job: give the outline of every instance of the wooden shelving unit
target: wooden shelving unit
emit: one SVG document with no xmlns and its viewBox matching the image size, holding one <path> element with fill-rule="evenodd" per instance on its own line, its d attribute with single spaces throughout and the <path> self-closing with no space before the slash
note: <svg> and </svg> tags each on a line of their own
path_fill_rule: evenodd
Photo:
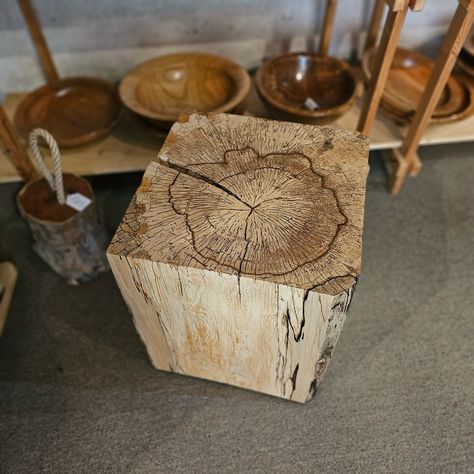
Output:
<svg viewBox="0 0 474 474">
<path fill-rule="evenodd" d="M 399 160 L 402 164 L 409 164 L 414 160 L 421 167 L 415 151 L 418 145 L 430 145 L 474 141 L 474 116 L 459 122 L 441 125 L 430 125 L 425 130 L 424 125 L 429 122 L 430 111 L 422 107 L 411 128 L 398 126 L 390 117 L 384 115 L 383 111 L 378 111 L 378 106 L 405 17 L 409 10 L 418 11 L 423 7 L 423 0 L 376 0 L 368 35 L 366 47 L 374 46 L 380 31 L 384 9 L 388 7 L 375 60 L 378 66 L 366 93 L 350 111 L 330 126 L 346 130 L 359 130 L 369 135 L 371 150 L 393 150 L 400 155 Z M 87 176 L 142 171 L 156 156 L 165 138 L 166 132 L 161 135 L 152 134 L 128 112 L 124 110 L 120 122 L 110 135 L 100 141 L 81 147 L 61 149 L 64 172 Z M 320 52 L 327 52 L 330 42 L 337 0 L 328 0 Z M 0 183 L 20 181 L 20 177 L 4 152 L 0 150 Z M 253 88 L 247 102 L 245 115 L 271 118 Z M 458 16 L 462 19 L 463 31 L 467 29 L 472 18 L 474 0 L 459 0 Z M 5 113 L 11 118 L 19 102 L 25 94 L 18 93 L 8 95 L 4 104 Z M 457 34 L 458 26 L 454 25 L 447 41 L 455 42 L 458 52 L 463 35 Z M 445 74 L 448 69 L 443 66 L 444 58 L 440 58 L 437 68 Z M 433 80 L 432 88 L 441 88 L 443 82 Z M 429 90 L 425 95 L 424 102 L 431 104 Z M 446 48 L 445 56 L 449 57 L 449 51 L 454 48 Z M 396 170 L 391 170 L 392 175 L 401 174 Z M 408 170 L 398 165 L 397 169 Z M 403 155 L 410 155 L 406 160 Z M 455 57 L 450 61 L 454 64 Z"/>
<path fill-rule="evenodd" d="M 139 125 L 125 110 L 118 125 L 111 135 L 100 141 L 86 146 L 60 150 L 62 154 L 64 171 L 85 176 L 143 171 L 150 161 L 154 159 L 165 138 L 165 134 L 161 137 L 153 136 Z M 421 145 L 429 145 L 470 141 L 474 141 L 474 116 L 460 122 L 438 126 L 429 126 L 421 141 Z M 375 150 L 382 150 L 400 147 L 406 134 L 406 128 L 400 128 L 388 117 L 380 111 L 370 133 L 370 149 Z M 361 106 L 360 101 L 343 117 L 330 126 L 348 130 L 355 130 L 360 114 Z M 8 159 L 5 153 L 0 151 L 0 183 L 20 181 L 20 177 Z M 253 116 L 270 117 L 253 89 L 248 101 L 246 115 Z M 7 114 L 11 119 L 17 104 L 24 94 L 11 94 L 6 97 L 4 105 Z"/>
</svg>

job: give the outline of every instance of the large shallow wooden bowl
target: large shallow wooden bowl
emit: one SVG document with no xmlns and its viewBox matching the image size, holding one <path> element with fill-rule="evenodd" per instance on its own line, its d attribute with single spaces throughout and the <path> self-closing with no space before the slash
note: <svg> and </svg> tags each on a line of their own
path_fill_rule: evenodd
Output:
<svg viewBox="0 0 474 474">
<path fill-rule="evenodd" d="M 35 128 L 43 128 L 47 130 L 53 135 L 60 146 L 75 146 L 85 144 L 103 137 L 108 134 L 118 121 L 121 107 L 115 85 L 100 79 L 83 77 L 63 78 L 53 85 L 49 84 L 43 86 L 30 93 L 21 101 L 16 110 L 14 120 L 16 126 L 23 137 L 27 138 L 30 132 Z"/>
<path fill-rule="evenodd" d="M 468 84 L 467 80 L 456 74 L 453 78 L 453 95 L 454 99 L 448 101 L 445 106 L 439 106 L 436 111 L 430 119 L 430 124 L 445 124 L 460 121 L 472 115 L 474 111 L 474 89 Z M 382 101 L 381 108 L 391 116 L 398 124 L 403 126 L 408 124 L 414 116 L 414 112 L 410 114 L 405 114 L 394 108 L 387 103 Z"/>
<path fill-rule="evenodd" d="M 357 98 L 357 81 L 348 64 L 335 58 L 308 53 L 294 53 L 270 59 L 262 65 L 257 72 L 256 79 L 257 90 L 264 103 L 276 118 L 298 122 L 317 124 L 323 124 L 332 122 L 345 113 L 355 102 Z"/>
<path fill-rule="evenodd" d="M 416 111 L 420 99 L 433 69 L 433 62 L 424 56 L 414 51 L 401 48 L 397 48 L 383 93 L 381 106 L 386 105 L 388 108 L 399 111 L 400 115 L 411 115 Z M 442 93 L 437 108 L 442 108 L 444 112 L 448 111 L 450 106 L 452 111 L 456 110 L 457 97 L 455 97 L 456 91 L 456 86 L 452 77 L 450 77 L 447 84 Z M 371 76 L 371 70 L 376 51 L 373 47 L 365 53 L 362 60 L 362 67 L 365 78 L 369 80 Z"/>
<path fill-rule="evenodd" d="M 227 59 L 213 55 L 201 53 L 181 53 L 161 57 L 143 63 L 132 70 L 123 78 L 119 87 L 119 94 L 123 104 L 133 112 L 150 121 L 155 125 L 166 128 L 176 121 L 183 111 L 214 112 L 230 112 L 238 108 L 245 99 L 250 91 L 251 81 L 247 72 L 240 66 Z"/>
</svg>

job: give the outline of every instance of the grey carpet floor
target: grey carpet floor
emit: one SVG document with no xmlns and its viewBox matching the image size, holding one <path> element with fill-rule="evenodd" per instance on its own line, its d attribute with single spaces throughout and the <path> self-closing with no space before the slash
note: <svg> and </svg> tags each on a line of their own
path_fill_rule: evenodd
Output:
<svg viewBox="0 0 474 474">
<path fill-rule="evenodd" d="M 0 185 L 0 259 L 10 258 L 19 266 L 20 279 L 0 346 L 0 472 L 112 473 L 303 473 L 330 472 L 459 473 L 474 472 L 474 294 L 474 148 L 472 144 L 424 148 L 421 153 L 425 165 L 419 178 L 409 180 L 396 200 L 386 194 L 383 168 L 374 158 L 368 183 L 362 276 L 331 365 L 314 399 L 305 406 L 214 383 L 153 370 L 110 272 L 90 283 L 79 287 L 67 286 L 32 252 L 26 226 L 16 214 L 13 200 L 18 185 Z M 104 188 L 97 193 L 111 232 L 117 225 L 136 184 L 133 180 L 120 189 Z"/>
</svg>

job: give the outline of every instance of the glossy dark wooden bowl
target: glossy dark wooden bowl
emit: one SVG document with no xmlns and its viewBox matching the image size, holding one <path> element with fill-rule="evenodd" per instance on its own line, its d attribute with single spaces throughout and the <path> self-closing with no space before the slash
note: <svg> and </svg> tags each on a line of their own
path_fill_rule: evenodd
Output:
<svg viewBox="0 0 474 474">
<path fill-rule="evenodd" d="M 225 58 L 209 54 L 199 53 L 180 53 L 157 58 L 143 63 L 132 70 L 123 78 L 119 87 L 119 95 L 124 105 L 133 112 L 158 127 L 169 128 L 178 118 L 181 113 L 186 111 L 211 112 L 230 112 L 238 108 L 246 98 L 250 90 L 251 82 L 249 75 L 242 67 Z"/>
<path fill-rule="evenodd" d="M 387 108 L 398 111 L 400 115 L 412 115 L 416 111 L 419 101 L 428 81 L 434 65 L 432 61 L 419 53 L 407 49 L 397 48 L 382 96 L 382 106 L 386 105 Z M 458 99 L 455 95 L 456 93 L 456 86 L 452 77 L 450 77 L 438 103 L 435 115 L 437 115 L 438 107 L 449 113 L 449 106 L 452 113 L 456 110 Z M 371 69 L 376 50 L 372 48 L 365 53 L 362 60 L 362 67 L 365 78 L 369 80 L 371 76 Z"/>
<path fill-rule="evenodd" d="M 122 107 L 115 86 L 108 82 L 100 79 L 83 77 L 73 77 L 59 80 L 55 85 L 48 84 L 41 87 L 28 94 L 20 103 L 15 112 L 14 122 L 21 135 L 26 138 L 34 128 L 43 128 L 47 130 L 53 135 L 60 146 L 73 146 L 82 145 L 101 138 L 108 134 L 118 121 L 120 113 Z"/>
<path fill-rule="evenodd" d="M 280 119 L 298 122 L 316 124 L 324 124 L 331 123 L 350 109 L 357 99 L 358 83 L 348 64 L 335 58 L 308 53 L 294 53 L 267 60 L 258 70 L 256 76 L 256 87 L 259 95 L 266 106 L 275 117 Z"/>
</svg>

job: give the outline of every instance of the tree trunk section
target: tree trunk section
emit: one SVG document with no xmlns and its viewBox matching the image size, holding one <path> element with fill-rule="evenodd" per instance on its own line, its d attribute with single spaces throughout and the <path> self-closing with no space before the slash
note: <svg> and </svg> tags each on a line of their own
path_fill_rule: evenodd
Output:
<svg viewBox="0 0 474 474">
<path fill-rule="evenodd" d="M 231 384 L 301 402 L 311 397 L 325 372 L 348 310 L 360 269 L 361 241 L 368 149 L 367 139 L 359 134 L 319 127 L 220 114 L 205 116 L 194 114 L 175 124 L 160 152 L 158 161 L 151 163 L 108 250 L 109 262 L 153 363 L 157 368 Z"/>
<path fill-rule="evenodd" d="M 67 194 L 79 192 L 93 201 L 83 211 L 79 212 L 65 205 L 61 205 L 56 201 L 56 197 L 44 178 L 34 181 L 26 185 L 20 192 L 18 196 L 18 204 L 21 214 L 28 223 L 34 239 L 34 249 L 43 260 L 57 273 L 73 284 L 86 282 L 109 268 L 105 254 L 105 249 L 107 238 L 102 220 L 98 212 L 90 185 L 83 179 L 74 175 L 64 174 L 64 185 Z"/>
</svg>

